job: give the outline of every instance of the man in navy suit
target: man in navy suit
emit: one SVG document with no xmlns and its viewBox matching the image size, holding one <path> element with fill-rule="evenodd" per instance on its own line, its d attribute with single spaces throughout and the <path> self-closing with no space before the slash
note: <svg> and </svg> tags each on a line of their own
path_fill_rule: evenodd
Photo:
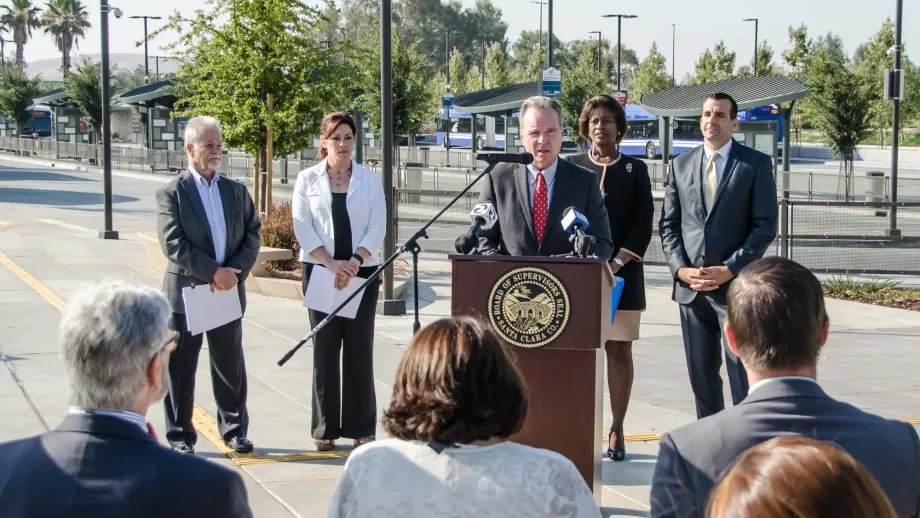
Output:
<svg viewBox="0 0 920 518">
<path fill-rule="evenodd" d="M 241 476 L 219 465 L 160 446 L 145 417 L 148 407 L 161 401 L 167 391 L 169 358 L 179 334 L 168 329 L 171 315 L 170 304 L 158 290 L 116 281 L 90 286 L 72 299 L 60 325 L 61 352 L 71 385 L 73 404 L 60 427 L 41 435 L 0 445 L 0 515 L 4 518 L 72 517 L 110 517 L 139 518 L 182 517 L 247 518 L 252 516 Z"/>
</svg>

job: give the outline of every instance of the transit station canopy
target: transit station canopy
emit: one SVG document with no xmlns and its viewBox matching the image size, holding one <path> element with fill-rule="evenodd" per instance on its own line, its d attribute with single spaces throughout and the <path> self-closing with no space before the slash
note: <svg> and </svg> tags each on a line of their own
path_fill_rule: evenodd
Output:
<svg viewBox="0 0 920 518">
<path fill-rule="evenodd" d="M 519 110 L 524 101 L 530 97 L 538 95 L 538 82 L 528 82 L 461 95 L 454 99 L 454 110 L 474 114 L 499 115 Z"/>
<path fill-rule="evenodd" d="M 716 92 L 723 92 L 732 96 L 738 104 L 739 111 L 767 105 L 798 100 L 808 96 L 809 91 L 800 80 L 784 76 L 765 76 L 759 77 L 738 78 L 696 85 L 684 86 L 645 94 L 641 98 L 641 103 L 649 113 L 666 117 L 698 117 L 702 115 L 702 107 L 709 94 Z"/>
<path fill-rule="evenodd" d="M 156 104 L 160 104 L 166 107 L 170 107 L 175 103 L 175 99 L 173 86 L 170 80 L 162 81 L 141 86 L 125 92 L 119 96 L 119 100 L 125 104 L 134 104 L 148 106 Z"/>
<path fill-rule="evenodd" d="M 69 99 L 69 96 L 63 88 L 58 88 L 42 94 L 38 97 L 33 99 L 33 104 L 38 105 L 45 104 L 52 105 L 63 102 Z"/>
</svg>

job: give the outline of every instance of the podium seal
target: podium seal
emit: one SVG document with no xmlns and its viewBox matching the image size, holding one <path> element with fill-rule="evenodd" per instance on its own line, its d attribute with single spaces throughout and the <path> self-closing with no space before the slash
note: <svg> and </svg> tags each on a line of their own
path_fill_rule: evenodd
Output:
<svg viewBox="0 0 920 518">
<path fill-rule="evenodd" d="M 543 269 L 532 267 L 521 267 L 510 271 L 500 278 L 493 286 L 488 301 L 490 323 L 493 329 L 503 340 L 514 346 L 524 348 L 537 348 L 545 346 L 556 340 L 568 324 L 571 308 L 569 296 L 565 286 L 555 275 Z"/>
</svg>

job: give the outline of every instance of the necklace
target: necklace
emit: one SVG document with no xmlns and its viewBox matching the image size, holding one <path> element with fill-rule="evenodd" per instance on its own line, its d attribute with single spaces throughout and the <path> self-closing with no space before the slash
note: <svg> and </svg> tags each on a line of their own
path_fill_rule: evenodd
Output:
<svg viewBox="0 0 920 518">
<path fill-rule="evenodd" d="M 348 169 L 342 170 L 336 170 L 327 165 L 327 171 L 333 191 L 340 192 L 346 192 L 352 176 L 351 164 L 350 163 Z"/>
<path fill-rule="evenodd" d="M 589 152 L 589 158 L 596 163 L 600 165 L 611 164 L 615 163 L 620 159 L 621 153 L 617 150 L 616 158 L 612 159 L 608 157 L 600 157 L 597 152 L 596 148 L 592 148 Z"/>
</svg>

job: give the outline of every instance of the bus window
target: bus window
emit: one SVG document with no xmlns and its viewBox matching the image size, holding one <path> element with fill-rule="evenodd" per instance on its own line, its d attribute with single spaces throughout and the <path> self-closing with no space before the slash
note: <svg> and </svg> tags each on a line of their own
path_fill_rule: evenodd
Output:
<svg viewBox="0 0 920 518">
<path fill-rule="evenodd" d="M 630 122 L 625 138 L 640 139 L 654 139 L 658 138 L 658 127 L 659 125 L 657 120 L 635 120 Z"/>
<path fill-rule="evenodd" d="M 479 133 L 485 133 L 486 129 L 486 121 L 485 117 L 477 117 L 477 125 L 476 125 L 478 134 Z"/>
<path fill-rule="evenodd" d="M 505 131 L 505 119 L 502 117 L 496 117 L 495 124 L 495 131 L 496 135 L 504 135 Z"/>
<path fill-rule="evenodd" d="M 458 133 L 470 133 L 472 130 L 472 126 L 471 119 L 467 117 L 463 118 L 460 118 L 457 123 L 454 131 Z"/>
</svg>

